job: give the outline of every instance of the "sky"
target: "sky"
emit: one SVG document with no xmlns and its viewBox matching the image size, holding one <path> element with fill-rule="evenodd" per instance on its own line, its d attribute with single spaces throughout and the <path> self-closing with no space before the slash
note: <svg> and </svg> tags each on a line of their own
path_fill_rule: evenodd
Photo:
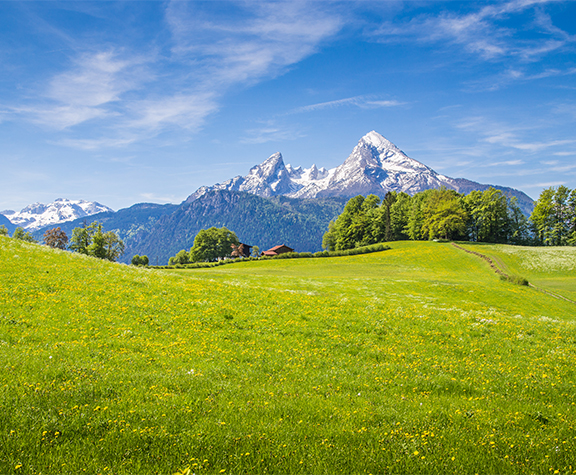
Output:
<svg viewBox="0 0 576 475">
<path fill-rule="evenodd" d="M 332 168 L 342 164 L 363 135 L 375 129 L 410 156 L 444 175 L 520 189 L 536 200 L 544 188 L 562 185 L 576 187 L 576 1 L 517 0 L 493 2 L 467 1 L 278 1 L 249 1 L 94 1 L 0 1 L 0 210 L 17 210 L 36 202 L 49 203 L 58 198 L 94 200 L 117 210 L 140 202 L 179 203 L 202 185 L 211 185 L 247 172 L 275 152 L 281 152 L 286 164 Z"/>
</svg>

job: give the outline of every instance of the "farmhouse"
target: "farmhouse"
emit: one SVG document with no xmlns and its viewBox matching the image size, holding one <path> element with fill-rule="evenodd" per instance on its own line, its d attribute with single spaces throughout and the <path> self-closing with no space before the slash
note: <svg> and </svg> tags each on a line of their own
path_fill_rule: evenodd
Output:
<svg viewBox="0 0 576 475">
<path fill-rule="evenodd" d="M 232 250 L 231 257 L 235 258 L 250 257 L 251 250 L 252 246 L 242 243 L 238 245 L 232 244 Z"/>
<path fill-rule="evenodd" d="M 274 256 L 285 253 L 290 252 L 294 252 L 294 249 L 287 246 L 283 244 L 284 245 L 279 245 L 272 248 L 266 251 L 263 251 L 262 254 L 264 256 Z"/>
</svg>

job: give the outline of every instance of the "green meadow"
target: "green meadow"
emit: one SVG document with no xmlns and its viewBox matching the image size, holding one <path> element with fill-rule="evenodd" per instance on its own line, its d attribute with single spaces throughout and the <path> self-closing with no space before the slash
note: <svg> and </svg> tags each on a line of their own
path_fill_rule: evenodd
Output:
<svg viewBox="0 0 576 475">
<path fill-rule="evenodd" d="M 0 237 L 0 474 L 86 474 L 188 473 L 369 474 L 576 473 L 576 371 L 576 305 L 534 289 L 500 280 L 485 261 L 443 242 L 392 242 L 388 251 L 348 257 L 249 261 L 207 269 L 162 270 L 131 267 Z M 519 248 L 510 246 L 462 244 L 495 259 L 508 272 L 524 276 L 535 285 L 576 301 L 576 254 L 571 248 Z"/>
<path fill-rule="evenodd" d="M 576 302 L 576 247 L 531 247 L 494 245 L 465 243 L 462 247 L 480 252 L 492 258 L 499 266 L 503 270 L 508 273 L 524 276 L 535 286 L 542 289 L 562 296 Z"/>
</svg>

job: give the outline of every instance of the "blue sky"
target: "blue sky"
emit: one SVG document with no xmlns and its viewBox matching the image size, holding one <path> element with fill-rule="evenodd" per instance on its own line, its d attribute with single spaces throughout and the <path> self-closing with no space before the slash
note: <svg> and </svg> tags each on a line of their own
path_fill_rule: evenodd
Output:
<svg viewBox="0 0 576 475">
<path fill-rule="evenodd" d="M 411 1 L 293 1 L 89 2 L 0 2 L 0 209 L 19 210 L 32 202 L 50 202 L 57 198 L 93 200 L 117 209 L 140 202 L 179 203 L 201 185 L 209 185 L 243 174 L 278 150 L 291 165 L 334 167 L 342 163 L 362 136 L 375 129 L 411 156 L 445 175 L 519 188 L 535 199 L 543 188 L 562 184 L 576 189 L 576 1 L 431 2 Z"/>
</svg>

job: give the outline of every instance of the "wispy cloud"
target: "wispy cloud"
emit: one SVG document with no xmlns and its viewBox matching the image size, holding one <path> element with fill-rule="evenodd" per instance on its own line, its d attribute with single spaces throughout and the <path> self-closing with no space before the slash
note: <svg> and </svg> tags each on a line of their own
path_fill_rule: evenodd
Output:
<svg viewBox="0 0 576 475">
<path fill-rule="evenodd" d="M 197 93 L 179 94 L 158 99 L 146 99 L 134 102 L 127 107 L 132 118 L 126 121 L 125 127 L 129 129 L 136 129 L 155 130 L 168 125 L 175 125 L 183 129 L 196 130 L 201 126 L 206 116 L 218 109 L 217 100 L 217 94 L 213 92 L 201 92 Z"/>
<path fill-rule="evenodd" d="M 478 135 L 480 140 L 485 143 L 513 149 L 531 153 L 535 153 L 561 146 L 570 145 L 576 143 L 576 139 L 553 139 L 537 141 L 529 140 L 525 138 L 528 135 L 533 137 L 535 129 L 542 129 L 542 125 L 523 126 L 519 125 L 511 126 L 505 123 L 497 121 L 493 121 L 481 116 L 462 118 L 456 126 L 456 128 L 474 133 Z M 542 130 L 538 134 L 542 136 Z"/>
<path fill-rule="evenodd" d="M 487 91 L 495 91 L 511 84 L 521 82 L 525 82 L 555 77 L 570 76 L 576 74 L 576 68 L 572 67 L 564 70 L 556 68 L 549 68 L 532 74 L 527 72 L 525 67 L 521 65 L 515 68 L 510 68 L 498 74 L 481 78 L 467 83 L 468 88 L 472 90 Z"/>
<path fill-rule="evenodd" d="M 56 75 L 49 80 L 45 89 L 38 92 L 34 100 L 28 100 L 25 105 L 7 107 L 8 115 L 22 117 L 42 126 L 59 130 L 67 129 L 91 120 L 115 118 L 122 115 L 122 107 L 117 107 L 125 93 L 139 87 L 146 78 L 142 66 L 144 60 L 136 57 L 122 59 L 119 53 L 110 50 L 96 53 L 85 53 L 74 59 L 72 66 L 69 70 Z"/>
<path fill-rule="evenodd" d="M 246 131 L 246 135 L 240 142 L 244 144 L 259 144 L 278 141 L 294 140 L 302 137 L 304 135 L 300 132 L 293 129 L 293 127 L 285 128 L 274 126 L 267 126 L 260 128 L 254 128 Z"/>
<path fill-rule="evenodd" d="M 141 137 L 138 135 L 134 135 L 131 137 L 123 137 L 121 138 L 111 137 L 76 139 L 67 138 L 51 142 L 51 143 L 55 144 L 87 151 L 92 151 L 104 148 L 115 148 L 127 146 L 137 141 Z"/>
<path fill-rule="evenodd" d="M 534 183 L 525 184 L 521 185 L 521 188 L 547 188 L 556 186 L 565 185 L 567 181 L 552 181 L 548 182 L 544 182 Z"/>
<path fill-rule="evenodd" d="M 316 52 L 323 41 L 337 33 L 343 24 L 343 19 L 314 2 L 300 1 L 258 2 L 232 2 L 227 6 L 235 12 L 228 18 L 222 9 L 213 10 L 209 3 L 172 1 L 165 5 L 165 20 L 171 35 L 161 44 L 144 45 L 138 50 L 119 45 L 114 48 L 79 43 L 72 51 L 69 68 L 50 77 L 39 90 L 30 94 L 27 102 L 5 106 L 0 116 L 4 120 L 20 118 L 48 128 L 66 132 L 67 136 L 52 142 L 88 151 L 109 147 L 120 147 L 156 136 L 167 129 L 193 133 L 202 128 L 208 116 L 218 111 L 224 96 L 232 88 L 245 87 L 283 73 L 291 66 Z"/>
<path fill-rule="evenodd" d="M 423 43 L 432 43 L 444 46 L 454 46 L 464 49 L 467 53 L 488 61 L 510 60 L 515 59 L 520 62 L 527 63 L 538 61 L 544 56 L 559 51 L 576 42 L 576 38 L 553 24 L 550 17 L 545 11 L 546 4 L 555 3 L 550 0 L 515 0 L 487 5 L 480 4 L 474 10 L 466 13 L 454 12 L 445 12 L 438 14 L 423 14 L 404 21 L 392 21 L 386 22 L 372 32 L 372 37 L 385 42 L 400 42 L 410 38 Z M 525 20 L 520 27 L 516 21 L 513 26 L 508 20 L 514 16 L 521 21 Z M 532 18 L 527 21 L 520 16 L 528 11 L 532 11 Z M 526 29 L 537 33 L 529 39 L 523 34 Z M 478 4 L 470 4 L 473 8 Z"/>
<path fill-rule="evenodd" d="M 162 195 L 151 192 L 144 192 L 139 195 L 141 199 L 147 202 L 158 203 L 158 202 L 165 203 L 176 203 L 181 201 L 181 197 L 177 197 L 176 195 L 166 195 L 162 194 Z"/>
<path fill-rule="evenodd" d="M 514 148 L 518 150 L 530 152 L 539 152 L 554 147 L 576 143 L 576 140 L 554 140 L 537 142 L 529 141 L 523 141 L 514 134 L 509 132 L 506 132 L 494 135 L 489 135 L 483 139 L 490 144 L 497 144 L 503 146 Z"/>
<path fill-rule="evenodd" d="M 303 1 L 292 1 L 231 3 L 229 7 L 236 11 L 234 17 L 228 18 L 223 13 L 214 18 L 188 2 L 172 1 L 167 8 L 166 17 L 175 41 L 173 50 L 176 55 L 201 67 L 200 75 L 206 75 L 212 85 L 226 86 L 239 83 L 251 83 L 281 73 L 288 67 L 315 53 L 322 42 L 339 31 L 344 22 L 339 15 L 330 12 L 317 2 Z"/>
<path fill-rule="evenodd" d="M 345 106 L 353 106 L 366 109 L 396 107 L 404 105 L 407 103 L 394 100 L 389 100 L 377 99 L 367 96 L 357 96 L 353 97 L 336 100 L 313 104 L 296 108 L 289 112 L 292 113 L 302 113 Z"/>
</svg>

